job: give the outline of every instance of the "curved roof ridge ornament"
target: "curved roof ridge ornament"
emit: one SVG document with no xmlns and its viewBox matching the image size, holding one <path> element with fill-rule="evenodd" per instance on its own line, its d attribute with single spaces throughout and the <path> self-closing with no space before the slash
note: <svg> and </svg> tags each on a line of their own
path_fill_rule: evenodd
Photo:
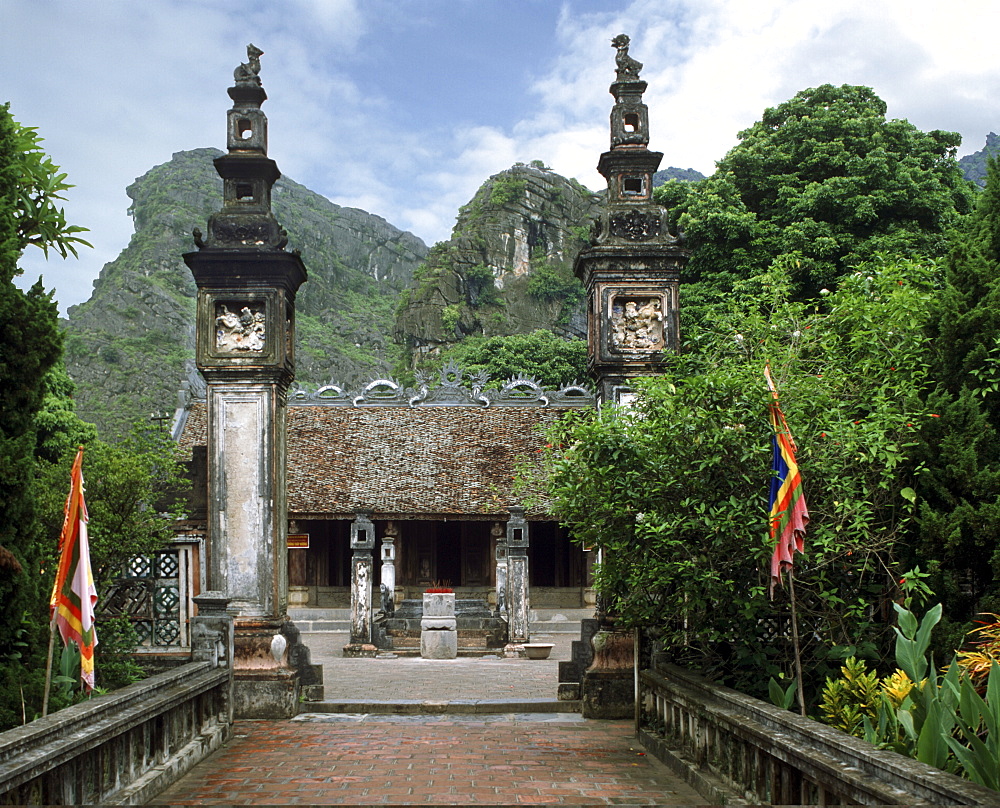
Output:
<svg viewBox="0 0 1000 808">
<path fill-rule="evenodd" d="M 392 379 L 384 378 L 377 378 L 368 383 L 353 399 L 353 405 L 357 406 L 363 401 L 367 403 L 399 401 L 405 392 L 401 385 Z"/>
<path fill-rule="evenodd" d="M 546 392 L 537 379 L 533 377 L 512 377 L 499 389 L 499 401 L 516 401 L 527 402 L 533 400 L 537 402 L 541 402 L 543 406 L 547 406 L 549 402 Z"/>
<path fill-rule="evenodd" d="M 429 392 L 430 379 L 424 372 L 418 370 L 415 375 L 415 381 L 418 386 L 417 393 L 408 399 L 408 406 L 413 407 L 427 399 Z"/>
<path fill-rule="evenodd" d="M 500 406 L 560 406 L 585 407 L 593 403 L 594 392 L 584 384 L 577 381 L 557 389 L 548 389 L 534 376 L 513 376 L 501 385 L 487 387 L 496 381 L 484 370 L 469 372 L 452 362 L 437 371 L 416 371 L 414 387 L 404 387 L 400 382 L 388 377 L 377 377 L 362 385 L 354 383 L 343 385 L 331 381 L 312 391 L 296 383 L 289 392 L 289 403 L 295 405 L 360 406 L 398 406 L 419 407 L 474 406 L 484 408 Z M 197 398 L 197 393 L 185 392 L 185 398 Z"/>
<path fill-rule="evenodd" d="M 334 383 L 329 383 L 318 388 L 315 392 L 311 394 L 310 398 L 315 401 L 319 401 L 342 400 L 348 397 L 344 388 Z"/>
</svg>

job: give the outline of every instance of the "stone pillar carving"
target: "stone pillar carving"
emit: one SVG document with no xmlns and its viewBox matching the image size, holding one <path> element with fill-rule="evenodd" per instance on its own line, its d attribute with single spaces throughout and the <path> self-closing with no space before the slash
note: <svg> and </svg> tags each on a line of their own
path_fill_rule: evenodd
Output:
<svg viewBox="0 0 1000 808">
<path fill-rule="evenodd" d="M 507 598 L 508 576 L 508 567 L 506 534 L 501 523 L 495 522 L 491 529 L 491 534 L 495 547 L 495 554 L 496 566 L 495 573 L 496 595 L 496 615 L 504 620 L 508 620 L 508 602 Z"/>
<path fill-rule="evenodd" d="M 524 508 L 512 505 L 507 525 L 508 607 L 508 628 L 509 642 L 515 644 L 529 642 L 529 615 L 528 556 L 529 528 L 524 516 Z"/>
<path fill-rule="evenodd" d="M 350 644 L 344 648 L 344 656 L 373 656 L 376 648 L 372 644 L 372 596 L 373 588 L 372 579 L 374 570 L 372 552 L 375 543 L 374 526 L 367 513 L 358 512 L 351 526 L 350 544 L 353 551 L 351 590 L 351 633 Z"/>
<path fill-rule="evenodd" d="M 381 557 L 382 561 L 380 590 L 381 598 L 381 609 L 386 617 L 392 617 L 395 611 L 395 555 L 396 551 L 395 542 L 398 536 L 398 528 L 394 522 L 387 522 L 381 544 Z"/>
</svg>

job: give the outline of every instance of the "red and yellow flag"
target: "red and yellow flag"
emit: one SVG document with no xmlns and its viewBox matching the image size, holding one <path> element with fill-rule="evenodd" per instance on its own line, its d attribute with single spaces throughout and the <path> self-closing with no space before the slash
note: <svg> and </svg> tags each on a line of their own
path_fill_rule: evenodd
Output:
<svg viewBox="0 0 1000 808">
<path fill-rule="evenodd" d="M 73 464 L 71 474 L 71 489 L 65 505 L 65 516 L 59 543 L 60 560 L 50 602 L 50 616 L 59 630 L 65 645 L 71 640 L 77 643 L 81 656 L 81 679 L 90 691 L 95 687 L 94 666 L 94 649 L 97 644 L 94 613 L 97 597 L 90 561 L 87 524 L 88 517 L 84 496 L 84 484 L 82 471 L 83 449 L 81 445 Z"/>
<path fill-rule="evenodd" d="M 804 538 L 809 516 L 802 485 L 802 480 L 795 456 L 796 447 L 787 424 L 779 407 L 777 393 L 770 375 L 769 368 L 765 367 L 765 376 L 773 398 L 768 406 L 773 432 L 773 460 L 770 490 L 770 535 L 775 544 L 771 561 L 770 582 L 769 592 L 773 598 L 774 585 L 780 582 L 781 574 L 793 567 L 793 553 L 804 551 Z"/>
</svg>

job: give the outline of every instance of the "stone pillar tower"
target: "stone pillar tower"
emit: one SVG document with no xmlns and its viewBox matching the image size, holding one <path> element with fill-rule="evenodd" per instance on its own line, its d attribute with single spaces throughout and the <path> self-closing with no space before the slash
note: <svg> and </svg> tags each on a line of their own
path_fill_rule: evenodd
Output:
<svg viewBox="0 0 1000 808">
<path fill-rule="evenodd" d="M 297 712 L 298 674 L 288 667 L 285 638 L 280 635 L 287 622 L 287 536 L 285 427 L 287 390 L 294 376 L 294 317 L 296 292 L 307 276 L 298 252 L 286 252 L 287 236 L 271 213 L 271 188 L 280 175 L 275 162 L 267 157 L 267 120 L 260 107 L 266 97 L 259 76 L 261 50 L 249 45 L 248 62 L 235 68 L 235 85 L 227 91 L 234 104 L 227 114 L 228 152 L 214 161 L 224 185 L 223 209 L 209 218 L 207 236 L 195 230 L 196 251 L 183 255 L 197 285 L 196 362 L 207 383 L 209 504 L 209 588 L 225 593 L 235 618 L 236 713 L 245 717 L 279 717 Z"/>
<path fill-rule="evenodd" d="M 680 273 L 690 254 L 680 246 L 680 239 L 669 232 L 667 210 L 652 201 L 652 176 L 662 160 L 662 153 L 649 151 L 648 109 L 641 99 L 648 84 L 638 78 L 642 65 L 628 55 L 629 38 L 623 34 L 611 41 L 617 50 L 617 75 L 609 90 L 616 100 L 611 113 L 611 149 L 601 155 L 597 170 L 608 180 L 607 206 L 592 228 L 593 245 L 579 254 L 574 269 L 588 292 L 588 368 L 596 383 L 598 404 L 627 404 L 631 399 L 630 379 L 657 373 L 664 353 L 678 349 L 678 290 Z"/>
</svg>

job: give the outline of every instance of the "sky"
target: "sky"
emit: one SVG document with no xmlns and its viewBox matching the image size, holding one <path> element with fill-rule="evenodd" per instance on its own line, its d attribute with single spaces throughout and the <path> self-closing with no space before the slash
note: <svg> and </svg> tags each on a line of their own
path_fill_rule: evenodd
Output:
<svg viewBox="0 0 1000 808">
<path fill-rule="evenodd" d="M 987 132 L 1000 130 L 1000 63 L 995 50 L 1000 4 L 991 0 L 738 0 L 71 0 L 0 0 L 0 103 L 8 101 L 15 120 L 38 129 L 47 151 L 75 185 L 64 202 L 68 221 L 90 229 L 79 259 L 48 258 L 32 247 L 22 259 L 21 286 L 43 279 L 63 311 L 88 299 L 100 270 L 126 246 L 133 232 L 126 186 L 179 150 L 225 146 L 226 91 L 250 41 L 260 48 L 270 153 L 282 173 L 343 206 L 360 207 L 431 243 L 449 238 L 458 210 L 488 177 L 518 162 L 537 160 L 597 191 L 605 186 L 595 164 L 609 145 L 610 84 L 614 78 L 614 35 L 631 35 L 630 55 L 644 63 L 652 149 L 665 153 L 662 164 L 709 173 L 764 111 L 820 83 L 870 85 L 888 103 L 888 117 L 907 119 L 919 128 L 958 131 L 964 136 L 960 156 L 983 148 Z"/>
</svg>

